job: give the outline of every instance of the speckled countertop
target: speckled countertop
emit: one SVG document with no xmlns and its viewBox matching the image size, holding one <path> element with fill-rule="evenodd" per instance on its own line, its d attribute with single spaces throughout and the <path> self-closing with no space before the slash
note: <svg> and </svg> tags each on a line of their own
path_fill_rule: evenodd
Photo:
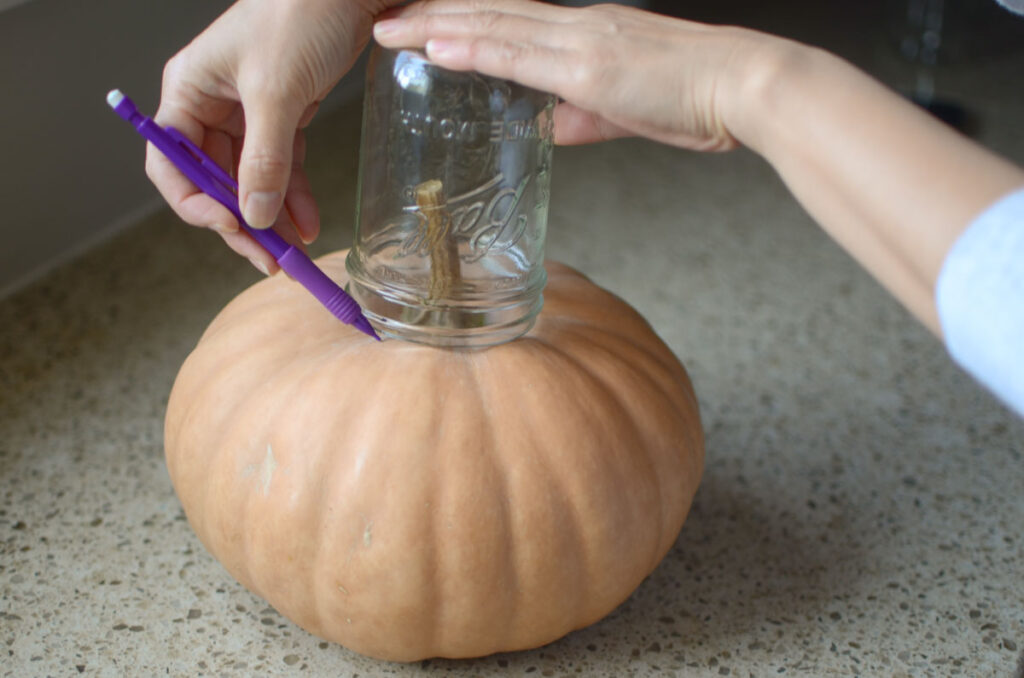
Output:
<svg viewBox="0 0 1024 678">
<path fill-rule="evenodd" d="M 0 676 L 540 675 L 635 676 L 1014 676 L 1024 643 L 1024 426 L 950 363 L 941 347 L 812 224 L 766 165 L 747 152 L 700 157 L 636 140 L 560 151 L 555 159 L 549 254 L 573 264 L 636 305 L 692 372 L 707 432 L 707 470 L 693 510 L 673 550 L 629 600 L 602 622 L 538 650 L 465 661 L 435 660 L 409 665 L 376 662 L 308 635 L 235 583 L 201 546 L 187 525 L 162 463 L 162 417 L 177 367 L 215 312 L 258 275 L 208 234 L 184 227 L 164 211 L 0 304 Z M 358 111 L 352 106 L 320 122 L 312 131 L 310 168 L 323 205 L 325 230 L 318 252 L 350 243 Z M 972 94 L 987 122 L 982 140 L 1024 161 L 1024 100 L 993 95 L 991 84 L 1019 78 L 1019 66 L 1005 60 L 948 81 Z"/>
</svg>

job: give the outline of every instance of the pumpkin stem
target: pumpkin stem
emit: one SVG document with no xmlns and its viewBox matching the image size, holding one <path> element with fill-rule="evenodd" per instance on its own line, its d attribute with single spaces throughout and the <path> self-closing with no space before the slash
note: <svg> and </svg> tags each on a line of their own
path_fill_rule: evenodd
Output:
<svg viewBox="0 0 1024 678">
<path fill-rule="evenodd" d="M 430 280 L 427 302 L 436 302 L 450 297 L 452 292 L 461 281 L 460 263 L 457 240 L 451 230 L 453 222 L 450 213 L 446 210 L 442 181 L 433 178 L 416 186 L 416 204 L 426 219 L 426 239 L 429 247 L 430 265 Z"/>
</svg>

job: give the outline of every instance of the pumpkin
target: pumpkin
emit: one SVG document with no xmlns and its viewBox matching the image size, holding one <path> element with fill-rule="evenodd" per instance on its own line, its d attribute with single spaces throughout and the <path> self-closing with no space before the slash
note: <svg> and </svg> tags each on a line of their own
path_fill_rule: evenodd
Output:
<svg viewBox="0 0 1024 678">
<path fill-rule="evenodd" d="M 695 397 L 684 368 L 634 309 L 567 266 L 549 262 L 545 304 L 530 332 L 515 341 L 484 349 L 441 349 L 392 340 L 378 343 L 331 317 L 298 285 L 281 274 L 262 281 L 240 294 L 214 319 L 179 372 L 169 401 L 165 429 L 166 458 L 171 479 L 191 525 L 205 546 L 237 580 L 306 630 L 366 655 L 405 662 L 434 656 L 467 657 L 540 646 L 600 619 L 626 599 L 667 553 L 681 528 L 703 470 L 703 438 Z M 345 284 L 344 251 L 317 261 L 333 279 Z"/>
</svg>

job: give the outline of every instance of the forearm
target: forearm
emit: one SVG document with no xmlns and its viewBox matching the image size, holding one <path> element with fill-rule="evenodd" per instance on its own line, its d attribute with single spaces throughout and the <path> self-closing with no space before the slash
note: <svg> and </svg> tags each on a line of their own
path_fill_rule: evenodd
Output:
<svg viewBox="0 0 1024 678">
<path fill-rule="evenodd" d="M 778 54 L 743 84 L 732 109 L 745 112 L 726 123 L 736 138 L 765 157 L 816 221 L 936 334 L 940 334 L 934 301 L 935 281 L 947 251 L 969 222 L 996 199 L 1024 185 L 1024 172 L 953 131 L 843 61 L 822 51 L 782 42 Z"/>
</svg>

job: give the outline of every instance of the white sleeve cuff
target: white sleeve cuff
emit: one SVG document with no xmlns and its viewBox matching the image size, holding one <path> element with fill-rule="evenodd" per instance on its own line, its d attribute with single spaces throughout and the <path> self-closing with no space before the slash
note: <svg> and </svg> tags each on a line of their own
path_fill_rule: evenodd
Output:
<svg viewBox="0 0 1024 678">
<path fill-rule="evenodd" d="M 1024 0 L 997 0 L 998 3 L 1008 10 L 1017 14 L 1024 14 Z"/>
<path fill-rule="evenodd" d="M 960 236 L 946 256 L 936 284 L 936 304 L 946 345 L 953 359 L 995 394 L 1020 416 L 1024 417 L 1024 189 L 1001 199 L 976 218 Z"/>
</svg>

